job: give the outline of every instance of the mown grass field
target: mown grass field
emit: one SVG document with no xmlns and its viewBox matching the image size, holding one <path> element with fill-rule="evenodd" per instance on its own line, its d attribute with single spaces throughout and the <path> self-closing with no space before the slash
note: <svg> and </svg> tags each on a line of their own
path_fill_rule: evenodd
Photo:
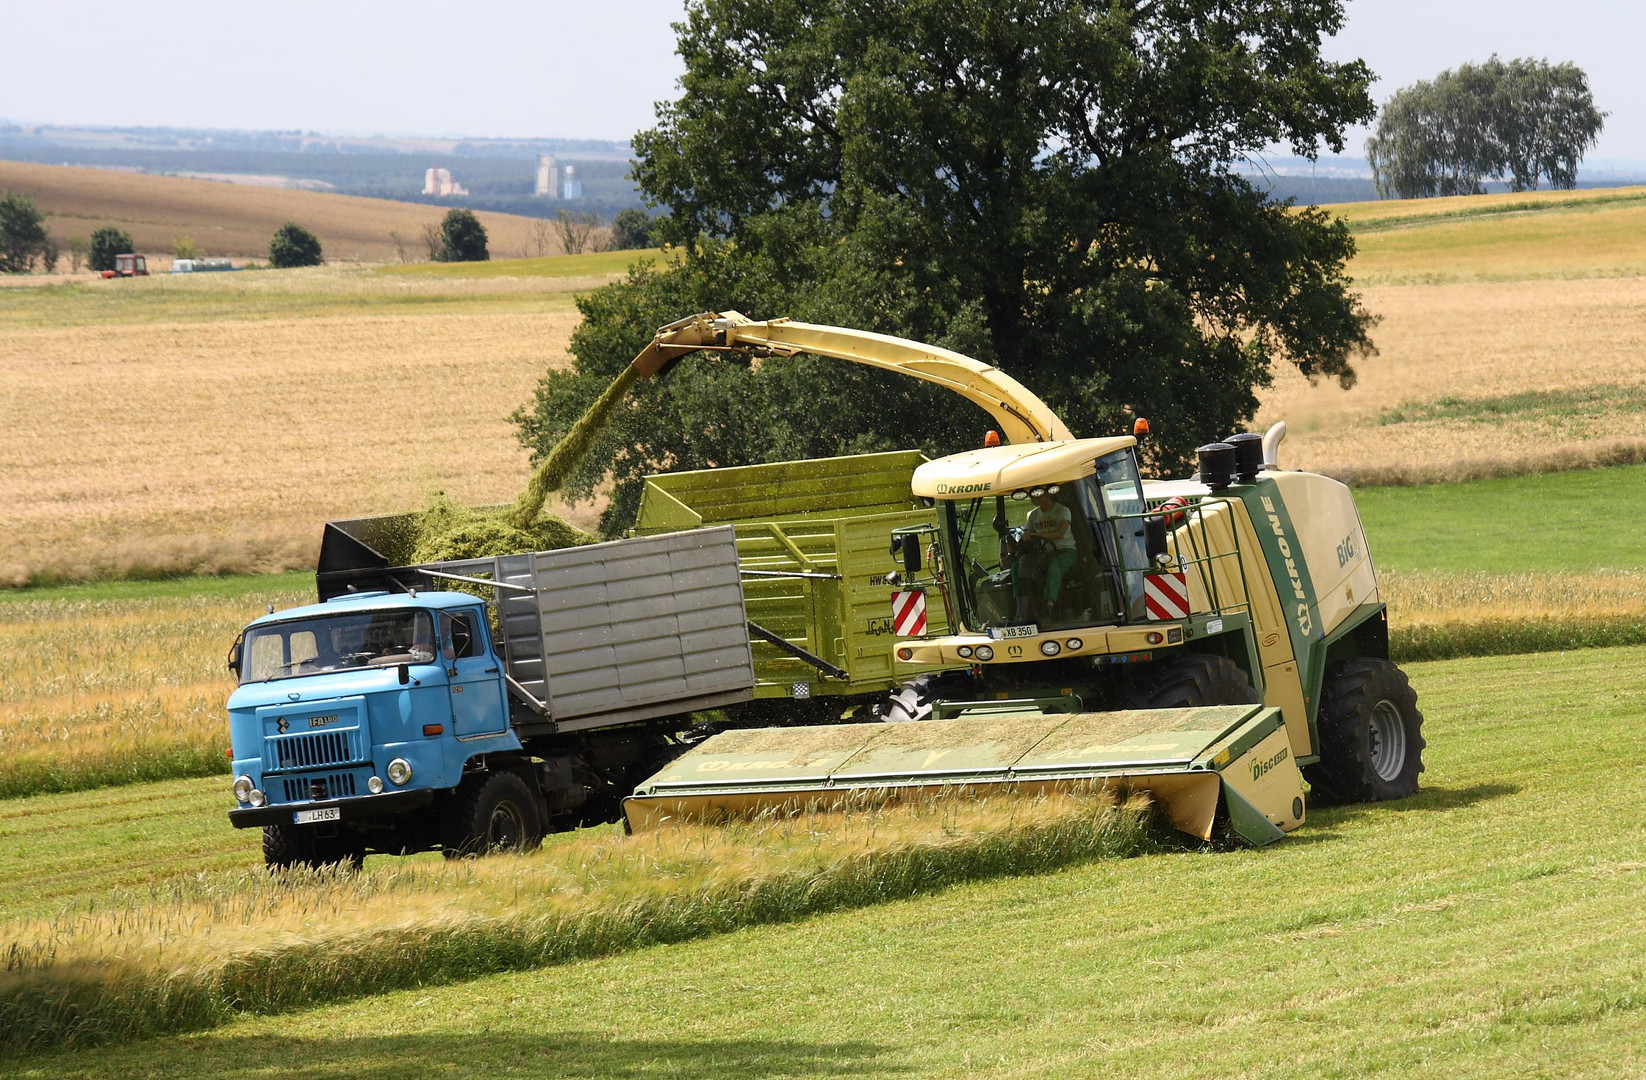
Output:
<svg viewBox="0 0 1646 1080">
<path fill-rule="evenodd" d="M 571 964 L 420 987 L 114 1048 L 12 1059 L 8 1076 L 127 1076 L 390 1075 L 410 1069 L 456 1076 L 986 1076 L 1633 1077 L 1646 1065 L 1637 1030 L 1646 995 L 1646 926 L 1638 918 L 1646 829 L 1636 810 L 1646 788 L 1637 753 L 1646 698 L 1646 649 L 1623 649 L 1413 665 L 1430 741 L 1424 791 L 1403 803 L 1319 811 L 1289 840 L 1263 851 L 1172 851 L 1083 863 L 1055 873 L 961 884 L 930 896 Z M 41 844 L 38 826 L 17 826 L 16 803 L 0 805 L 0 823 L 17 845 Z M 191 871 L 194 856 L 180 852 L 175 871 Z M 80 903 L 102 904 L 97 881 Z"/>
<path fill-rule="evenodd" d="M 129 233 L 137 251 L 161 257 L 150 269 L 167 269 L 174 239 L 191 237 L 206 255 L 267 259 L 271 235 L 285 221 L 295 221 L 317 234 L 327 259 L 375 262 L 396 260 L 400 252 L 391 233 L 398 233 L 409 258 L 427 258 L 421 232 L 426 224 L 439 224 L 445 208 L 326 193 L 241 185 L 205 180 L 135 174 L 99 169 L 0 161 L 0 189 L 30 194 L 47 217 L 47 227 L 63 249 L 71 237 L 88 238 L 95 229 L 112 224 Z M 493 253 L 501 257 L 531 251 L 537 219 L 480 211 Z"/>
</svg>

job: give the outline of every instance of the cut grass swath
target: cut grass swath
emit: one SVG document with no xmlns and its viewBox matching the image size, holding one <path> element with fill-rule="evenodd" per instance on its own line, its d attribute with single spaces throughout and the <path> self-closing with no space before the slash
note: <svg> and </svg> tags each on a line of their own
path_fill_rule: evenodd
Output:
<svg viewBox="0 0 1646 1080">
<path fill-rule="evenodd" d="M 578 960 L 919 895 L 960 883 L 1046 870 L 1088 860 L 1132 856 L 1173 840 L 1153 824 L 1148 803 L 1093 794 L 1019 800 L 937 797 L 906 807 L 847 808 L 717 827 L 678 824 L 640 837 L 574 837 L 529 856 L 351 874 L 331 873 L 184 879 L 146 904 L 73 914 L 27 927 L 0 951 L 0 1054 L 132 1039 L 212 1026 L 246 1013 L 274 1013 L 353 996 Z"/>
</svg>

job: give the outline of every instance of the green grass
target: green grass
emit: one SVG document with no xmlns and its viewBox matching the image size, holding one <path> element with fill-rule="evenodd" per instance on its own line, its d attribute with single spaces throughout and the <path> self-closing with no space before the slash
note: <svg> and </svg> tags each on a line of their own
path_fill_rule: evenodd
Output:
<svg viewBox="0 0 1646 1080">
<path fill-rule="evenodd" d="M 1628 204 L 1646 203 L 1646 192 L 1637 187 L 1562 197 L 1553 192 L 1544 192 L 1537 198 L 1499 195 L 1495 198 L 1474 200 L 1448 199 L 1429 209 L 1430 200 L 1399 200 L 1387 202 L 1343 204 L 1326 208 L 1346 216 L 1357 236 L 1396 229 L 1437 225 L 1462 219 L 1554 212 L 1588 212 Z M 1395 207 L 1408 208 L 1413 212 L 1400 213 Z"/>
<path fill-rule="evenodd" d="M 1454 420 L 1495 426 L 1508 422 L 1537 422 L 1557 425 L 1562 438 L 1574 438 L 1589 434 L 1584 430 L 1586 421 L 1611 414 L 1639 414 L 1646 411 L 1646 387 L 1602 384 L 1563 391 L 1536 391 L 1478 398 L 1447 396 L 1429 401 L 1409 402 L 1382 411 L 1376 420 L 1379 426 Z"/>
<path fill-rule="evenodd" d="M 1635 523 L 1646 518 L 1646 465 L 1487 479 L 1455 484 L 1357 489 L 1356 496 L 1374 562 L 1381 568 L 1423 571 L 1481 571 L 1493 573 L 1641 568 L 1646 565 L 1646 538 Z"/>
<path fill-rule="evenodd" d="M 504 277 L 576 277 L 621 275 L 640 259 L 662 259 L 666 253 L 660 249 L 645 249 L 514 259 L 494 259 L 484 262 L 456 263 L 413 263 L 389 265 L 375 268 L 374 275 L 390 277 L 486 279 Z"/>
<path fill-rule="evenodd" d="M 213 576 L 184 576 L 154 580 L 114 580 L 92 583 L 23 588 L 0 588 L 0 604 L 30 602 L 89 602 L 170 598 L 220 597 L 232 598 L 269 593 L 286 593 L 312 588 L 314 574 L 308 570 L 273 574 L 248 574 Z"/>
<path fill-rule="evenodd" d="M 1162 854 L 954 887 L 940 894 L 547 969 L 430 986 L 128 1046 L 7 1061 L 10 1077 L 213 1078 L 429 1075 L 712 1078 L 973 1075 L 1027 1077 L 1638 1077 L 1644 1065 L 1638 1028 L 1646 1005 L 1646 927 L 1638 913 L 1646 866 L 1638 719 L 1646 709 L 1646 649 L 1466 661 L 1413 667 L 1430 741 L 1424 792 L 1399 804 L 1313 811 L 1305 829 L 1270 849 Z"/>
</svg>

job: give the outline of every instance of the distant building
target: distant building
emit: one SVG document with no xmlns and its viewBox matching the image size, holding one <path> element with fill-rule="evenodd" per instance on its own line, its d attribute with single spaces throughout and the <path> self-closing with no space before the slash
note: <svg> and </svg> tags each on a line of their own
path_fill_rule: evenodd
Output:
<svg viewBox="0 0 1646 1080">
<path fill-rule="evenodd" d="M 423 195 L 454 196 L 469 195 L 469 191 L 460 184 L 454 181 L 448 169 L 432 167 L 426 170 Z"/>
<path fill-rule="evenodd" d="M 579 199 L 583 195 L 581 181 L 576 178 L 574 166 L 566 165 L 564 172 L 564 178 L 562 188 L 562 197 L 567 200 Z"/>
<path fill-rule="evenodd" d="M 561 197 L 561 179 L 556 160 L 552 155 L 539 155 L 535 191 L 536 196 L 558 199 Z"/>
</svg>

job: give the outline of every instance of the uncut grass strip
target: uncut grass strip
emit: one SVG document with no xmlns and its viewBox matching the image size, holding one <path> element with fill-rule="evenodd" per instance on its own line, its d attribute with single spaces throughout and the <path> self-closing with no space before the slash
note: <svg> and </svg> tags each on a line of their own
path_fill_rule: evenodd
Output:
<svg viewBox="0 0 1646 1080">
<path fill-rule="evenodd" d="M 153 751 L 127 750 L 100 756 L 94 755 L 66 760 L 59 757 L 47 757 L 7 762 L 0 771 L 0 800 L 21 798 L 44 794 L 56 794 L 169 780 L 229 776 L 221 750 L 213 747 L 179 745 Z"/>
<path fill-rule="evenodd" d="M 1082 862 L 1130 857 L 1178 843 L 1140 800 L 1041 822 L 1011 825 L 971 837 L 912 842 L 840 856 L 822 867 L 706 884 L 672 894 L 616 898 L 613 902 L 549 914 L 457 918 L 246 952 L 192 967 L 157 955 L 147 965 L 67 964 L 29 971 L 31 957 L 0 951 L 0 1054 L 14 1056 L 47 1050 L 124 1041 L 215 1026 L 241 1015 L 277 1013 L 360 996 L 582 960 L 923 895 L 969 882 L 1046 872 Z"/>
<path fill-rule="evenodd" d="M 1573 650 L 1646 644 L 1646 615 L 1636 616 L 1573 618 L 1500 618 L 1432 624 L 1394 625 L 1390 632 L 1390 655 L 1397 663 L 1533 653 L 1562 652 Z"/>
</svg>

